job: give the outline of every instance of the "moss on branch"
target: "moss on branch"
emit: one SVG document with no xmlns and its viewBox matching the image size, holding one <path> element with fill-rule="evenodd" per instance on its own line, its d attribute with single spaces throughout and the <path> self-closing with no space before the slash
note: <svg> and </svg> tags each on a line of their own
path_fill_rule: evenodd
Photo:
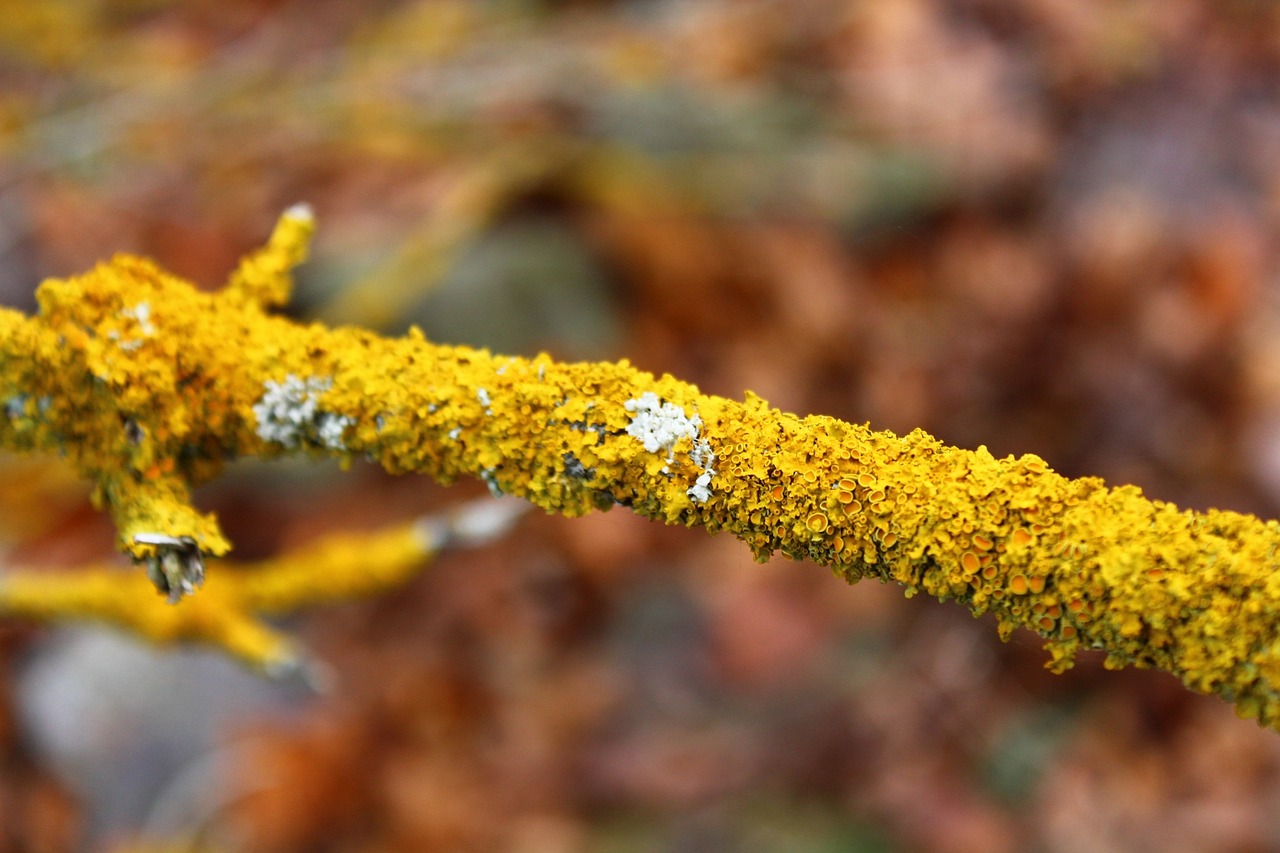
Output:
<svg viewBox="0 0 1280 853">
<path fill-rule="evenodd" d="M 1172 672 L 1195 690 L 1223 695 L 1245 716 L 1280 726 L 1280 524 L 1230 512 L 1194 513 L 1145 498 L 1135 486 L 1108 489 L 1098 478 L 1066 479 L 1035 456 L 997 459 L 986 451 L 949 448 L 919 430 L 902 437 L 827 417 L 787 415 L 750 393 L 741 402 L 702 394 L 691 384 L 637 370 L 627 363 L 558 363 L 544 355 L 529 359 L 431 343 L 417 331 L 393 340 L 359 329 L 296 323 L 266 312 L 286 297 L 288 267 L 300 260 L 310 223 L 285 220 L 266 249 L 242 265 L 229 289 L 204 294 L 139 258 L 120 256 L 81 276 L 42 284 L 38 317 L 0 314 L 0 444 L 17 449 L 66 453 L 98 485 L 97 496 L 116 516 L 124 550 L 154 564 L 174 555 L 148 542 L 158 535 L 194 542 L 198 552 L 220 554 L 228 547 L 212 520 L 189 509 L 185 490 L 215 475 L 226 458 L 300 453 L 369 458 L 392 472 L 427 474 L 444 483 L 469 475 L 557 514 L 576 515 L 620 504 L 656 520 L 733 533 L 762 560 L 776 553 L 829 566 L 850 582 L 869 575 L 997 616 L 1002 636 L 1022 626 L 1044 637 L 1055 670 L 1066 669 L 1080 648 L 1104 648 L 1108 666 L 1153 666 Z"/>
</svg>

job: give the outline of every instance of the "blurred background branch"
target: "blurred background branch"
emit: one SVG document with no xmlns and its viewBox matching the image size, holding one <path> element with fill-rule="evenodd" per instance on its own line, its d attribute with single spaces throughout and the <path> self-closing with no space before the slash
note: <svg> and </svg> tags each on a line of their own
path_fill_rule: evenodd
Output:
<svg viewBox="0 0 1280 853">
<path fill-rule="evenodd" d="M 365 597 L 399 588 L 447 547 L 484 545 L 505 532 L 528 504 L 489 499 L 388 529 L 361 534 L 331 534 L 288 553 L 255 563 L 219 565 L 218 576 L 199 595 L 184 599 L 179 607 L 159 599 L 143 574 L 114 566 L 88 567 L 43 573 L 6 566 L 0 580 L 0 613 L 42 621 L 93 620 L 119 627 L 150 643 L 165 645 L 179 642 L 209 644 L 273 678 L 297 678 L 316 689 L 323 688 L 323 676 L 292 641 L 262 621 L 263 617 L 278 617 L 303 608 Z"/>
</svg>

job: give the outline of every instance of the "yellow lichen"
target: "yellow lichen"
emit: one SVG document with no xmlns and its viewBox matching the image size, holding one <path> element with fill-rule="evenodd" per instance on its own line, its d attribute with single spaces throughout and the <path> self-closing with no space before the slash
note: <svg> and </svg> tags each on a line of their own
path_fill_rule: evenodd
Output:
<svg viewBox="0 0 1280 853">
<path fill-rule="evenodd" d="M 314 215 L 307 205 L 295 205 L 282 215 L 267 243 L 262 249 L 245 257 L 230 278 L 226 289 L 229 296 L 240 296 L 263 307 L 278 306 L 287 303 L 291 289 L 291 271 L 305 260 L 315 225 Z"/>
<path fill-rule="evenodd" d="M 252 666 L 277 676 L 293 674 L 303 663 L 295 643 L 260 621 L 259 615 L 278 614 L 323 601 L 354 597 L 391 588 L 424 566 L 433 552 L 411 524 L 377 534 L 336 536 L 323 539 L 303 551 L 251 566 L 219 566 L 200 593 L 171 606 L 155 595 L 144 575 L 108 566 L 57 573 L 9 570 L 0 581 L 0 612 L 43 620 L 73 616 L 121 627 L 153 643 L 197 642 L 217 646 Z"/>
<path fill-rule="evenodd" d="M 173 605 L 165 604 L 139 572 L 124 572 L 113 566 L 91 567 L 56 573 L 8 568 L 0 578 L 0 613 L 46 621 L 73 617 L 114 625 L 160 646 L 180 642 L 214 645 L 252 667 L 276 677 L 309 676 L 304 657 L 294 641 L 263 622 L 261 617 L 282 615 L 309 606 L 366 597 L 399 587 L 429 564 L 444 546 L 477 544 L 502 531 L 517 516 L 512 507 L 486 500 L 457 510 L 450 516 L 430 517 L 368 533 L 347 533 L 328 536 L 269 560 L 244 564 L 219 564 L 200 593 Z"/>
<path fill-rule="evenodd" d="M 1108 489 L 1098 478 L 1066 479 L 1036 456 L 996 459 L 988 451 L 950 448 L 918 429 L 902 437 L 825 417 L 784 414 L 751 393 L 740 401 L 705 395 L 670 376 L 654 377 L 623 362 L 561 364 L 543 355 L 529 360 L 430 343 L 417 332 L 391 340 L 360 329 L 299 324 L 263 311 L 284 293 L 287 267 L 301 257 L 305 223 L 281 227 L 261 260 L 245 263 L 230 290 L 204 294 L 140 259 L 120 256 L 82 276 L 41 285 L 39 317 L 0 311 L 0 447 L 67 454 L 122 526 L 122 546 L 137 558 L 156 557 L 137 532 L 189 539 L 204 553 L 227 548 L 213 520 L 188 508 L 189 488 L 214 476 L 228 457 L 301 453 L 370 458 L 394 473 L 424 473 L 446 483 L 467 475 L 554 512 L 573 516 L 619 504 L 653 519 L 732 533 L 762 559 L 776 554 L 828 564 L 850 581 L 871 575 L 996 615 L 1002 637 L 1019 625 L 1044 634 L 1053 669 L 1067 669 L 1079 648 L 1104 648 L 1111 666 L 1142 664 L 1171 671 L 1193 689 L 1223 695 L 1270 726 L 1280 723 L 1280 524 L 1222 510 L 1198 514 L 1145 498 L 1135 486 Z"/>
</svg>

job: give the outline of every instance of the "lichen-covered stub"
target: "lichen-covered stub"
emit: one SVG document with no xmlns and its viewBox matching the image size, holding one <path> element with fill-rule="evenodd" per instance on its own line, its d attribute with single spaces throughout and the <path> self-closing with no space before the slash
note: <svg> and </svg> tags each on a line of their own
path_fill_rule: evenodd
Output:
<svg viewBox="0 0 1280 853">
<path fill-rule="evenodd" d="M 0 402 L 0 447 L 62 454 L 95 485 L 94 499 L 115 517 L 121 548 L 148 567 L 160 590 L 170 596 L 187 592 L 199 585 L 205 555 L 222 555 L 230 548 L 211 515 L 193 510 L 188 499 L 191 487 L 214 477 L 243 444 L 245 420 L 239 400 L 260 379 L 236 375 L 233 362 L 250 350 L 268 348 L 271 341 L 255 336 L 256 321 L 269 321 L 262 308 L 283 301 L 289 292 L 289 269 L 304 257 L 314 218 L 302 205 L 288 210 L 266 247 L 244 259 L 229 288 L 217 295 L 201 293 L 142 259 L 121 255 L 81 276 L 44 282 L 38 290 L 39 316 L 30 318 L 0 310 Z M 307 436 L 331 450 L 341 441 L 342 420 L 318 417 Z"/>
</svg>

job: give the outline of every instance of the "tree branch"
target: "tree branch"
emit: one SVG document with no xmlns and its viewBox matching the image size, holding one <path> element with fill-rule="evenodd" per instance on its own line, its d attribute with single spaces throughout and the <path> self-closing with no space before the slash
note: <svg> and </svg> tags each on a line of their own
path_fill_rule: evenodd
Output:
<svg viewBox="0 0 1280 853">
<path fill-rule="evenodd" d="M 299 678 L 314 686 L 323 680 L 296 641 L 267 624 L 262 617 L 285 615 L 307 607 L 373 596 L 400 587 L 433 562 L 442 550 L 482 545 L 508 530 L 528 505 L 513 500 L 497 501 L 486 498 L 441 515 L 433 515 L 371 532 L 333 534 L 276 557 L 255 563 L 220 564 L 204 590 L 171 606 L 150 592 L 148 581 L 138 572 L 122 572 L 118 566 L 90 566 L 63 572 L 39 572 L 29 569 L 7 569 L 0 573 L 0 613 L 43 621 L 74 619 L 102 622 L 124 630 L 155 644 L 196 643 L 217 647 L 245 664 L 275 678 Z"/>
<path fill-rule="evenodd" d="M 997 616 L 1002 637 L 1022 626 L 1044 636 L 1054 670 L 1068 668 L 1079 648 L 1104 648 L 1108 666 L 1154 666 L 1173 673 L 1194 690 L 1218 694 L 1270 727 L 1280 725 L 1280 564 L 1280 525 L 1224 510 L 1198 514 L 1145 498 L 1135 486 L 1108 489 L 1098 478 L 1064 479 L 1035 456 L 995 459 L 987 451 L 950 448 L 918 430 L 902 437 L 825 417 L 782 413 L 749 392 L 742 402 L 701 394 L 695 386 L 618 363 L 557 363 L 544 354 L 528 359 L 430 343 L 416 330 L 393 340 L 359 329 L 300 324 L 265 312 L 287 294 L 287 268 L 302 257 L 310 220 L 294 208 L 278 228 L 261 261 L 246 262 L 226 291 L 204 294 L 142 259 L 120 256 L 82 276 L 41 285 L 37 318 L 0 312 L 0 447 L 65 454 L 97 485 L 96 498 L 116 516 L 122 549 L 150 564 L 164 591 L 179 596 L 195 583 L 192 553 L 221 554 L 229 548 L 212 519 L 189 508 L 186 489 L 216 475 L 226 458 L 297 453 L 371 459 L 391 472 L 427 474 L 444 483 L 469 475 L 552 512 L 575 515 L 620 504 L 652 519 L 731 532 L 763 560 L 777 553 L 830 566 L 850 582 L 869 575 Z M 195 545 L 166 547 L 162 537 Z"/>
</svg>

